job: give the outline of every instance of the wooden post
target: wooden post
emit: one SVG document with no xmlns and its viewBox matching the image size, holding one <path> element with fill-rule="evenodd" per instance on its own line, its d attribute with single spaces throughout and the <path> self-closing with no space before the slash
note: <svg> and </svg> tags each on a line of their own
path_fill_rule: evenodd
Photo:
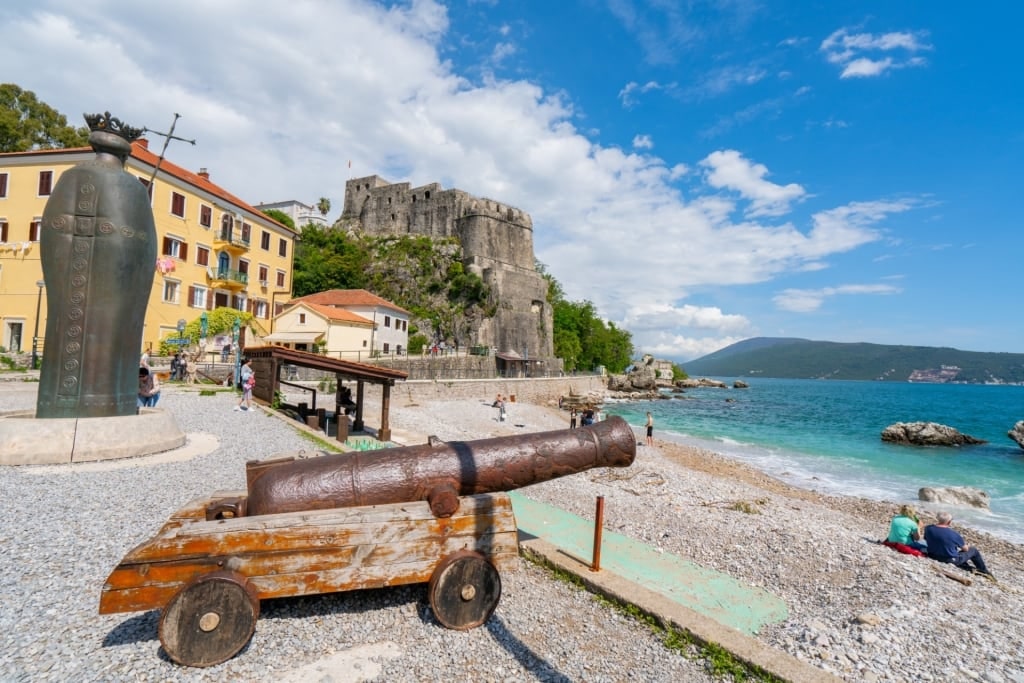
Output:
<svg viewBox="0 0 1024 683">
<path fill-rule="evenodd" d="M 382 405 L 381 426 L 378 435 L 378 440 L 384 442 L 389 441 L 391 436 L 389 421 L 390 393 L 391 385 L 385 382 L 382 386 Z"/>
<path fill-rule="evenodd" d="M 353 425 L 353 431 L 362 431 L 364 428 L 363 414 L 364 400 L 364 382 L 360 378 L 357 383 L 356 413 Z"/>
</svg>

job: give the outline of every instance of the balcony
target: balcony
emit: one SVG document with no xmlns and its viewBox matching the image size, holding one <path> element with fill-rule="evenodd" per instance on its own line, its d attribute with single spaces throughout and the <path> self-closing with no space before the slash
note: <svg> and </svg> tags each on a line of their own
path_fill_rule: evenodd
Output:
<svg viewBox="0 0 1024 683">
<path fill-rule="evenodd" d="M 221 288 L 237 291 L 244 289 L 248 283 L 248 274 L 240 271 L 228 269 L 218 269 L 208 268 L 207 273 L 211 286 Z"/>
<path fill-rule="evenodd" d="M 232 253 L 239 254 L 247 252 L 250 248 L 250 241 L 249 236 L 234 230 L 222 229 L 214 234 L 214 249 L 222 249 Z"/>
</svg>

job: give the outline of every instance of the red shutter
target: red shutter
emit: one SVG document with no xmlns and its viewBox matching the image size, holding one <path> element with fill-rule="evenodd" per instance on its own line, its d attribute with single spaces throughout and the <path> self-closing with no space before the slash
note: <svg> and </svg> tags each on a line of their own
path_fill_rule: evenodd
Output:
<svg viewBox="0 0 1024 683">
<path fill-rule="evenodd" d="M 213 305 L 214 295 L 212 290 L 207 290 L 206 307 L 205 305 L 206 310 L 213 310 Z"/>
<path fill-rule="evenodd" d="M 246 303 L 246 311 L 251 314 L 253 310 L 253 301 L 252 299 L 248 299 Z"/>
<path fill-rule="evenodd" d="M 0 222 L 0 242 L 6 242 L 7 240 L 8 224 L 5 222 Z"/>
<path fill-rule="evenodd" d="M 188 247 L 187 243 L 182 242 L 180 247 L 180 251 L 179 258 L 183 261 L 187 261 Z"/>
<path fill-rule="evenodd" d="M 192 306 L 194 301 L 196 288 L 193 286 L 189 286 L 188 291 L 188 296 L 187 305 Z"/>
<path fill-rule="evenodd" d="M 163 243 L 162 254 L 165 255 L 169 255 L 171 252 L 171 246 L 172 242 L 170 238 L 165 236 L 163 239 Z"/>
</svg>

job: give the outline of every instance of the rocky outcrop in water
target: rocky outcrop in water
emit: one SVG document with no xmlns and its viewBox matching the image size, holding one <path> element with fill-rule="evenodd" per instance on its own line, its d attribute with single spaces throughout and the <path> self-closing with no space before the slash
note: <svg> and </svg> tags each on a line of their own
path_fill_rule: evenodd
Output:
<svg viewBox="0 0 1024 683">
<path fill-rule="evenodd" d="M 1017 422 L 1011 430 L 1006 434 L 1022 448 L 1024 448 L 1024 420 Z"/>
<path fill-rule="evenodd" d="M 720 388 L 728 388 L 728 386 L 723 382 L 706 378 L 687 378 L 689 379 L 678 380 L 674 385 L 681 388 L 697 388 L 701 387 Z"/>
<path fill-rule="evenodd" d="M 882 431 L 881 440 L 899 444 L 904 444 L 928 446 L 956 446 L 988 443 L 986 441 L 961 433 L 954 428 L 933 422 L 918 422 L 891 424 Z"/>
<path fill-rule="evenodd" d="M 918 498 L 923 501 L 942 504 L 964 505 L 978 508 L 989 509 L 990 499 L 988 492 L 972 487 L 921 487 L 918 493 Z"/>
</svg>

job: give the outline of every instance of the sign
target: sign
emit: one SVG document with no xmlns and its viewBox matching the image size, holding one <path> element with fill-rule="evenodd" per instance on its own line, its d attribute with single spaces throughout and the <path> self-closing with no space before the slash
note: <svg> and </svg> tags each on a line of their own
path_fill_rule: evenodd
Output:
<svg viewBox="0 0 1024 683">
<path fill-rule="evenodd" d="M 191 340 L 188 338 L 169 338 L 162 340 L 164 344 L 165 343 L 173 345 L 187 345 L 191 343 Z"/>
</svg>

